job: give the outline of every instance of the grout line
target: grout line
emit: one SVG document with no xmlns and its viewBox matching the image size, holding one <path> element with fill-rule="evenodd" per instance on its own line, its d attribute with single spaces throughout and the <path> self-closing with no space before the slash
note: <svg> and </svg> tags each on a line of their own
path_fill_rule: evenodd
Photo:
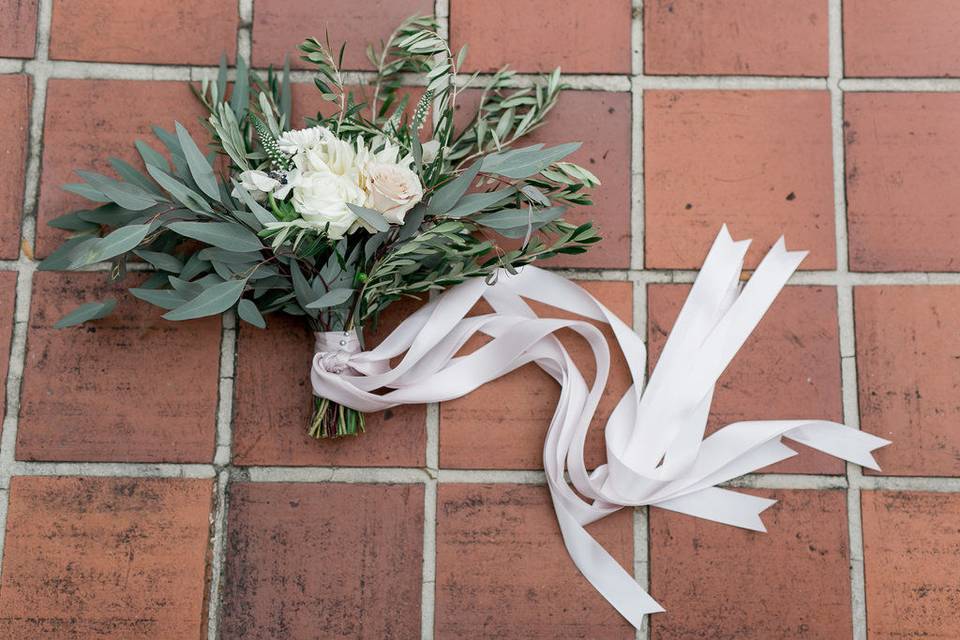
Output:
<svg viewBox="0 0 960 640">
<path fill-rule="evenodd" d="M 856 272 L 833 270 L 800 270 L 793 275 L 788 285 L 835 286 L 905 286 L 918 285 L 941 286 L 960 286 L 960 272 Z M 544 267 L 553 272 L 572 280 L 629 281 L 643 283 L 692 283 L 699 273 L 693 269 L 643 269 L 639 268 L 609 269 L 585 268 L 572 269 Z M 0 260 L 0 272 L 19 272 L 39 263 L 24 257 L 17 260 Z M 96 272 L 107 271 L 111 268 L 109 263 L 99 263 L 76 270 L 84 272 Z M 128 271 L 154 271 L 150 265 L 134 263 L 128 266 Z M 34 225 L 31 217 L 24 220 L 32 236 Z M 640 250 L 635 245 L 634 254 Z"/>
<path fill-rule="evenodd" d="M 437 507 L 438 494 L 440 445 L 439 441 L 440 419 L 440 405 L 437 403 L 427 404 L 426 411 L 425 473 L 427 477 L 424 486 L 424 502 L 423 511 L 421 600 L 420 605 L 421 625 L 420 634 L 422 640 L 433 640 L 435 635 L 437 558 L 436 549 Z M 450 0 L 434 0 L 434 14 L 437 21 L 439 34 L 452 46 L 450 39 Z"/>
<path fill-rule="evenodd" d="M 232 456 L 232 428 L 237 340 L 238 334 L 238 320 L 236 312 L 232 311 L 222 316 L 222 322 L 218 384 L 218 400 L 214 464 L 218 467 L 214 513 L 212 515 L 212 537 L 210 543 L 210 579 L 207 606 L 207 640 L 218 640 L 222 613 L 222 585 L 225 579 L 226 563 L 226 543 L 225 538 L 227 529 Z M 238 13 L 236 53 L 250 61 L 252 48 L 251 37 L 254 0 L 237 0 Z"/>
<path fill-rule="evenodd" d="M 15 453 L 20 405 L 20 395 L 26 360 L 26 350 L 34 265 L 24 248 L 34 246 L 36 211 L 38 198 L 44 114 L 46 97 L 47 76 L 42 71 L 33 76 L 31 83 L 33 90 L 30 112 L 27 167 L 25 171 L 22 215 L 21 220 L 21 245 L 17 264 L 18 272 L 15 296 L 14 318 L 6 385 L 6 402 L 0 441 L 0 488 L 8 490 L 11 476 L 16 472 Z M 40 0 L 37 12 L 37 30 L 35 54 L 38 60 L 46 61 L 48 57 L 50 25 L 52 18 L 52 0 Z M 3 552 L 6 530 L 6 516 L 8 509 L 9 491 L 2 491 L 0 498 L 0 515 L 3 521 L 0 525 L 0 576 L 3 568 Z"/>
<path fill-rule="evenodd" d="M 844 64 L 843 47 L 842 0 L 829 0 L 829 69 L 828 86 L 830 90 L 836 251 L 838 323 L 841 363 L 841 383 L 844 422 L 851 428 L 859 429 L 859 408 L 857 402 L 857 384 L 853 294 L 852 283 L 848 273 L 849 264 L 848 255 L 849 249 L 846 205 L 844 117 L 844 89 L 841 85 Z M 864 559 L 859 485 L 862 475 L 859 467 L 848 462 L 846 466 L 852 636 L 853 640 L 866 640 L 867 632 L 863 563 Z"/>
<path fill-rule="evenodd" d="M 202 463 L 68 462 L 41 462 L 16 460 L 7 466 L 8 476 L 84 476 L 138 478 L 214 478 L 226 470 L 232 480 L 257 483 L 287 482 L 296 483 L 475 484 L 547 484 L 543 470 L 459 469 L 430 469 L 422 467 L 291 467 L 275 466 L 223 467 Z M 821 490 L 851 487 L 864 490 L 927 492 L 960 492 L 960 477 L 936 476 L 833 475 L 753 473 L 720 484 L 721 487 L 797 490 Z"/>
<path fill-rule="evenodd" d="M 222 598 L 221 588 L 224 577 L 226 562 L 227 503 L 229 475 L 228 470 L 221 470 L 218 475 L 215 491 L 215 507 L 211 515 L 210 566 L 210 580 L 207 604 L 207 630 L 208 640 L 218 640 Z"/>
</svg>

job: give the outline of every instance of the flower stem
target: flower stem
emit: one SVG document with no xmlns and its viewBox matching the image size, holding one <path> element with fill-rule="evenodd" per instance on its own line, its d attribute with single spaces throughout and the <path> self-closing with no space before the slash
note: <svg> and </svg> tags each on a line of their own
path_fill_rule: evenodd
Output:
<svg viewBox="0 0 960 640">
<path fill-rule="evenodd" d="M 314 411 L 308 431 L 310 436 L 317 439 L 328 438 L 336 438 L 350 435 L 355 436 L 365 431 L 365 416 L 362 412 L 340 405 L 325 398 L 314 397 Z"/>
</svg>

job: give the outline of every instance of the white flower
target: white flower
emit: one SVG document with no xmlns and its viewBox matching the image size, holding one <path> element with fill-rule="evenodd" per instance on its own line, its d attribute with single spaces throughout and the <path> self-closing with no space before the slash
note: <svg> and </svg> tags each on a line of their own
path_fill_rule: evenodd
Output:
<svg viewBox="0 0 960 640">
<path fill-rule="evenodd" d="M 307 171 L 300 174 L 292 190 L 292 204 L 302 219 L 319 229 L 327 227 L 327 236 L 332 239 L 341 239 L 358 219 L 347 206 L 347 204 L 364 205 L 367 195 L 352 178 L 344 175 L 336 175 L 328 171 Z"/>
<path fill-rule="evenodd" d="M 422 144 L 422 161 L 424 165 L 430 165 L 436 158 L 440 149 L 440 143 L 436 140 L 431 140 Z"/>
<path fill-rule="evenodd" d="M 365 167 L 366 186 L 369 194 L 364 206 L 382 213 L 387 221 L 393 224 L 402 224 L 407 212 L 422 199 L 423 191 L 419 178 L 412 170 L 398 164 L 383 162 L 373 162 Z"/>
<path fill-rule="evenodd" d="M 327 129 L 316 125 L 315 127 L 298 130 L 292 130 L 284 132 L 277 141 L 279 147 L 282 152 L 288 155 L 294 155 L 299 152 L 316 147 L 322 142 L 325 132 L 330 133 Z"/>
<path fill-rule="evenodd" d="M 269 193 L 281 186 L 280 181 L 272 177 L 265 172 L 254 170 L 243 171 L 239 175 L 240 185 L 245 189 L 258 201 L 263 201 Z M 235 197 L 241 196 L 236 186 L 231 194 Z"/>
</svg>

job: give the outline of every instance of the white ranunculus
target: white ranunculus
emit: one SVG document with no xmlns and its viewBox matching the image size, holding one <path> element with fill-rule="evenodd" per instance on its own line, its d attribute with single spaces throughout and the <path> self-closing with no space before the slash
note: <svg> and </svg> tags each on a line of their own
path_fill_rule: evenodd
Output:
<svg viewBox="0 0 960 640">
<path fill-rule="evenodd" d="M 440 143 L 436 140 L 431 140 L 422 144 L 422 160 L 423 164 L 428 165 L 436 159 L 440 149 Z"/>
<path fill-rule="evenodd" d="M 332 239 L 341 239 L 358 219 L 346 204 L 364 205 L 367 195 L 354 180 L 347 176 L 333 174 L 328 171 L 308 171 L 300 173 L 297 183 L 293 186 L 291 202 L 302 219 L 321 230 L 328 225 L 327 236 Z"/>
<path fill-rule="evenodd" d="M 408 168 L 397 164 L 376 162 L 366 165 L 365 170 L 366 186 L 369 194 L 365 206 L 381 213 L 387 221 L 393 224 L 402 224 L 407 212 L 422 199 L 423 190 L 418 176 Z"/>
<path fill-rule="evenodd" d="M 240 185 L 245 189 L 258 201 L 263 201 L 269 193 L 281 186 L 280 181 L 272 177 L 265 172 L 256 170 L 248 170 L 240 173 L 239 176 Z M 235 186 L 232 195 L 239 198 L 240 194 Z"/>
</svg>

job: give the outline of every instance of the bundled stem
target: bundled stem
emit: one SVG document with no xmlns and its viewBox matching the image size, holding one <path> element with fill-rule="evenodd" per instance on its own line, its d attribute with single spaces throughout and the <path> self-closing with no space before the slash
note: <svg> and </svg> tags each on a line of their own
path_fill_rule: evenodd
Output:
<svg viewBox="0 0 960 640">
<path fill-rule="evenodd" d="M 334 438 L 351 435 L 355 436 L 365 431 L 365 415 L 361 412 L 320 397 L 314 397 L 314 411 L 308 432 L 310 436 L 317 439 Z"/>
</svg>

